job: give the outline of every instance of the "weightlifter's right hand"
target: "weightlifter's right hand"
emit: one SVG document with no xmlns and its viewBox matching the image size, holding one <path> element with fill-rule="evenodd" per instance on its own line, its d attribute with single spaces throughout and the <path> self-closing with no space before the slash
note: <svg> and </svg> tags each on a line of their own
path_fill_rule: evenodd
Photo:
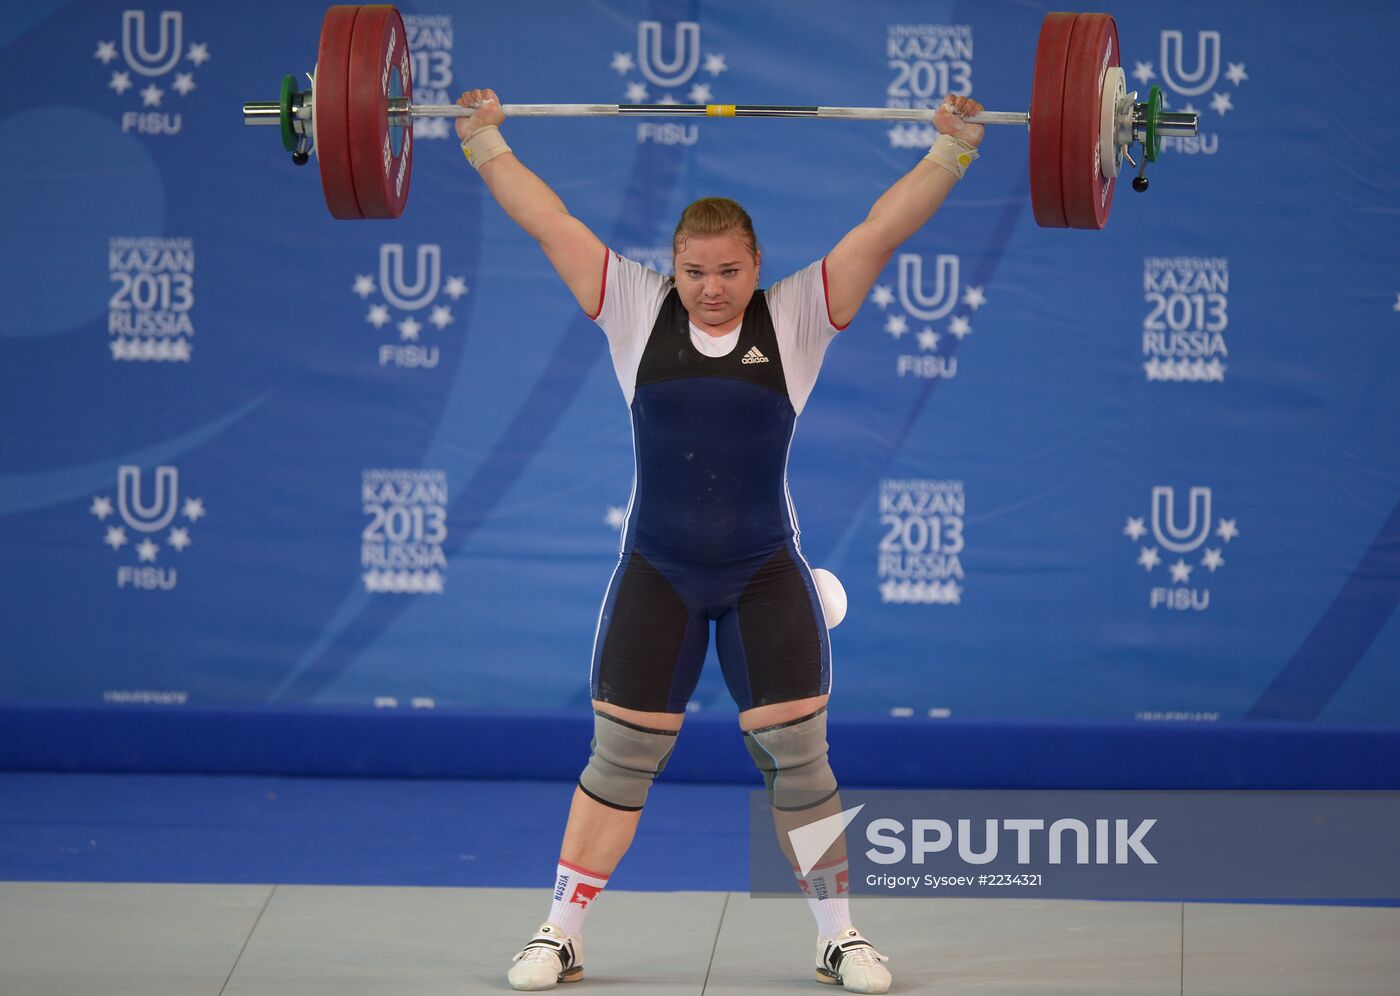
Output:
<svg viewBox="0 0 1400 996">
<path fill-rule="evenodd" d="M 500 100 L 493 89 L 475 89 L 463 92 L 455 103 L 461 106 L 476 109 L 470 117 L 456 118 L 455 128 L 460 140 L 465 141 L 477 130 L 483 127 L 500 124 L 504 119 Z"/>
</svg>

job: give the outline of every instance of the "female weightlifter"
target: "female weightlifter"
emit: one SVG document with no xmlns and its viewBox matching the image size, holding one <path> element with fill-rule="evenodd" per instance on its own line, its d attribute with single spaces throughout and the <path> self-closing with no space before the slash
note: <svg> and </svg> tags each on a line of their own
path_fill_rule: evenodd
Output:
<svg viewBox="0 0 1400 996">
<path fill-rule="evenodd" d="M 761 252 L 748 214 L 734 201 L 708 197 L 687 207 L 673 235 L 673 279 L 610 251 L 506 145 L 498 127 L 504 119 L 496 93 L 481 89 L 465 92 L 456 102 L 477 110 L 455 124 L 466 156 L 506 214 L 536 241 L 580 305 L 604 332 L 633 423 L 636 475 L 618 562 L 600 612 L 590 672 L 595 726 L 592 752 L 572 799 L 549 917 L 515 959 L 507 977 L 517 990 L 539 990 L 582 979 L 581 929 L 587 912 L 632 841 L 650 785 L 669 758 L 706 654 L 712 622 L 725 683 L 737 704 L 745 744 L 764 776 L 782 847 L 792 859 L 786 831 L 840 810 L 836 780 L 827 761 L 826 710 L 830 677 L 829 637 L 811 573 L 801 553 L 785 477 L 789 442 L 832 338 L 847 327 L 896 248 L 931 218 L 977 154 L 984 127 L 963 120 L 983 109 L 975 100 L 950 95 L 934 117 L 939 136 L 926 157 L 878 198 L 867 216 L 822 259 L 760 291 Z M 816 980 L 860 993 L 885 993 L 892 982 L 884 957 L 851 925 L 843 839 L 799 880 L 817 921 Z"/>
</svg>

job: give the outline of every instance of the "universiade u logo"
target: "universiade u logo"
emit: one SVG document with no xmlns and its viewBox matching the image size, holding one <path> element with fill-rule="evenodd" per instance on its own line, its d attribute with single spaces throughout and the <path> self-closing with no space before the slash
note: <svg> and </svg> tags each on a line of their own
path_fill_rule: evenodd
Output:
<svg viewBox="0 0 1400 996">
<path fill-rule="evenodd" d="M 1192 487 L 1189 491 L 1189 511 L 1186 525 L 1183 529 L 1177 523 L 1173 488 L 1169 486 L 1155 486 L 1152 493 L 1152 531 L 1159 544 L 1171 552 L 1184 553 L 1194 550 L 1204 542 L 1210 532 L 1212 492 L 1209 487 Z"/>
<path fill-rule="evenodd" d="M 1218 31 L 1198 31 L 1197 61 L 1194 70 L 1188 73 L 1183 64 L 1184 34 L 1178 30 L 1163 30 L 1161 36 L 1161 68 L 1163 80 L 1176 93 L 1188 97 L 1200 95 L 1213 87 L 1218 79 L 1219 75 L 1221 35 Z"/>
<path fill-rule="evenodd" d="M 437 297 L 441 282 L 441 247 L 433 244 L 420 245 L 417 250 L 416 280 L 411 284 L 406 281 L 404 270 L 404 246 L 400 244 L 382 244 L 380 252 L 380 286 L 382 294 L 389 303 L 403 311 L 418 310 Z"/>
<path fill-rule="evenodd" d="M 177 11 L 162 11 L 159 16 L 159 48 L 153 53 L 148 48 L 145 10 L 125 10 L 122 16 L 122 44 L 125 61 L 132 70 L 144 76 L 155 77 L 169 72 L 179 62 L 183 48 L 183 29 L 182 14 Z"/>
<path fill-rule="evenodd" d="M 163 529 L 170 524 L 176 514 L 178 503 L 178 472 L 174 466 L 160 466 L 155 469 L 154 497 L 150 505 L 145 504 L 142 499 L 141 468 L 135 465 L 123 465 L 119 468 L 118 491 L 118 509 L 123 520 L 130 527 L 141 532 L 152 533 Z"/>
<path fill-rule="evenodd" d="M 683 21 L 676 24 L 674 30 L 674 57 L 670 62 L 664 59 L 662 49 L 662 24 L 656 21 L 641 21 L 638 28 L 638 66 L 643 75 L 658 87 L 676 87 L 688 81 L 695 73 L 699 65 L 700 53 L 700 27 L 697 22 Z"/>
<path fill-rule="evenodd" d="M 954 255 L 939 254 L 935 260 L 934 290 L 932 296 L 925 294 L 923 286 L 923 257 L 917 254 L 899 254 L 898 290 L 900 302 L 906 312 L 924 321 L 935 321 L 947 315 L 956 304 L 959 285 L 959 258 Z"/>
</svg>

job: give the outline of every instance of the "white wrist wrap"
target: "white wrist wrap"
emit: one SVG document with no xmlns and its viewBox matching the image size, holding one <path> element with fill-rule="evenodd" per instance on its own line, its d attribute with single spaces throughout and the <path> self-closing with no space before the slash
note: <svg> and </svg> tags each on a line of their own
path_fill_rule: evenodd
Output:
<svg viewBox="0 0 1400 996">
<path fill-rule="evenodd" d="M 495 125 L 478 129 L 466 140 L 461 143 L 463 152 L 468 162 L 478 170 L 486 163 L 504 153 L 511 151 Z"/>
<path fill-rule="evenodd" d="M 929 161 L 951 172 L 959 179 L 964 176 L 968 167 L 979 155 L 976 148 L 950 135 L 940 134 L 924 158 Z"/>
</svg>

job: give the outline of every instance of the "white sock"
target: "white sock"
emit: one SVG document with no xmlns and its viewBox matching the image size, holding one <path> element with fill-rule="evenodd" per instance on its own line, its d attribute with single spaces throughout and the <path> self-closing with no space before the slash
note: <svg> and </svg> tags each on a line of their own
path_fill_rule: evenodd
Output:
<svg viewBox="0 0 1400 996">
<path fill-rule="evenodd" d="M 805 877 L 796 869 L 797 877 L 817 923 L 818 935 L 822 938 L 832 938 L 852 927 L 849 909 L 849 868 L 847 859 L 843 857 L 824 866 L 811 868 Z"/>
<path fill-rule="evenodd" d="M 606 885 L 608 878 L 575 866 L 562 863 L 558 864 L 556 884 L 548 921 L 556 925 L 566 935 L 580 935 L 585 916 L 598 895 Z"/>
</svg>

